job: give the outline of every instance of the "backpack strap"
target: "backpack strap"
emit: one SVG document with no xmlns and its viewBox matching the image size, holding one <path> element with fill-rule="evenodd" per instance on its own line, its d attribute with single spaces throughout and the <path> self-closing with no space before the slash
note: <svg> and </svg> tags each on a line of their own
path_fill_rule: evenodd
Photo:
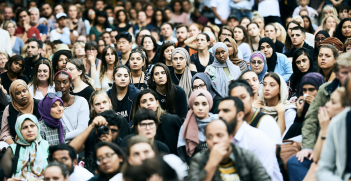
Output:
<svg viewBox="0 0 351 181">
<path fill-rule="evenodd" d="M 261 120 L 261 119 L 265 114 L 261 112 L 258 110 L 256 110 L 253 117 L 252 118 L 249 123 L 252 127 L 258 128 L 259 124 Z"/>
<path fill-rule="evenodd" d="M 16 173 L 17 169 L 17 168 L 19 157 L 20 150 L 21 146 L 17 144 L 16 145 L 16 149 L 15 147 L 16 151 L 15 149 L 15 154 L 13 158 L 12 166 L 12 170 L 13 174 L 11 175 L 14 175 Z"/>
</svg>

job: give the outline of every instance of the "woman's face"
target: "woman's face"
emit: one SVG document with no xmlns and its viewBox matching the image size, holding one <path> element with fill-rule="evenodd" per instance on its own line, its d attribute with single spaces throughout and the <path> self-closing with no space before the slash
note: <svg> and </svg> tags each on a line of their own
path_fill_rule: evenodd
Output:
<svg viewBox="0 0 351 181">
<path fill-rule="evenodd" d="M 307 95 L 315 97 L 317 95 L 318 91 L 315 86 L 308 84 L 304 84 L 302 88 L 303 94 L 309 94 Z"/>
<path fill-rule="evenodd" d="M 262 30 L 264 27 L 264 23 L 262 19 L 260 18 L 255 18 L 254 21 L 255 22 L 259 25 L 259 29 Z"/>
<path fill-rule="evenodd" d="M 123 162 L 123 158 L 119 157 L 111 148 L 107 146 L 104 146 L 97 149 L 96 154 L 96 158 L 100 163 L 100 165 L 98 165 L 100 171 L 106 175 L 115 175 L 118 171 L 120 167 L 120 163 Z"/>
<path fill-rule="evenodd" d="M 298 26 L 298 25 L 294 23 L 290 23 L 288 28 L 287 32 L 289 36 L 290 38 L 291 36 L 291 31 L 294 27 Z"/>
<path fill-rule="evenodd" d="M 174 69 L 178 70 L 176 71 L 181 71 L 185 69 L 186 65 L 186 58 L 182 55 L 183 54 L 178 53 L 174 54 L 172 61 Z"/>
<path fill-rule="evenodd" d="M 259 35 L 260 31 L 256 24 L 250 24 L 248 28 L 248 35 L 251 37 L 255 37 Z"/>
<path fill-rule="evenodd" d="M 122 10 L 118 15 L 119 22 L 124 23 L 126 18 L 126 15 Z"/>
<path fill-rule="evenodd" d="M 230 31 L 226 29 L 222 29 L 222 31 L 220 37 L 219 36 L 220 41 L 224 40 L 229 37 L 232 37 L 232 35 L 231 31 Z"/>
<path fill-rule="evenodd" d="M 75 54 L 78 58 L 79 55 L 79 57 L 87 55 L 86 54 L 84 47 L 82 47 L 82 46 L 78 44 L 75 49 Z M 48 47 L 50 47 L 49 45 Z"/>
<path fill-rule="evenodd" d="M 163 17 L 162 12 L 161 11 L 157 11 L 155 17 L 156 21 L 161 22 Z"/>
<path fill-rule="evenodd" d="M 171 61 L 171 57 L 172 51 L 176 48 L 174 46 L 170 46 L 166 48 L 164 52 L 164 56 L 167 61 Z"/>
<path fill-rule="evenodd" d="M 247 80 L 251 87 L 254 94 L 256 94 L 259 90 L 260 84 L 257 74 L 253 72 L 248 72 L 241 76 L 243 77 L 242 78 L 245 80 Z"/>
<path fill-rule="evenodd" d="M 274 78 L 270 77 L 266 77 L 263 81 L 263 90 L 264 98 L 267 99 L 272 99 L 279 95 L 280 91 L 280 87 L 278 83 Z"/>
<path fill-rule="evenodd" d="M 95 16 L 95 11 L 92 9 L 91 8 L 88 12 L 88 19 L 93 20 L 94 20 L 96 15 Z"/>
<path fill-rule="evenodd" d="M 144 62 L 141 54 L 139 53 L 135 53 L 131 54 L 129 62 L 130 68 L 132 70 L 141 70 L 145 63 Z"/>
<path fill-rule="evenodd" d="M 197 40 L 196 40 L 198 47 L 199 50 L 203 50 L 207 48 L 208 48 L 208 47 L 210 44 L 210 42 L 207 42 L 206 36 L 202 34 L 200 34 L 197 36 Z"/>
<path fill-rule="evenodd" d="M 135 9 L 138 11 L 141 11 L 142 9 L 142 7 L 141 2 L 137 2 L 135 5 Z"/>
<path fill-rule="evenodd" d="M 281 36 L 281 30 L 279 26 L 276 26 L 276 31 L 277 29 L 276 36 L 277 38 Z"/>
<path fill-rule="evenodd" d="M 264 53 L 266 57 L 267 58 L 271 58 L 273 53 L 273 49 L 268 43 L 264 42 L 263 42 L 259 48 L 260 48 L 260 51 Z"/>
<path fill-rule="evenodd" d="M 333 17 L 329 17 L 326 19 L 325 26 L 327 30 L 330 30 L 332 28 L 335 30 L 337 22 L 336 24 L 336 22 L 334 18 Z"/>
<path fill-rule="evenodd" d="M 104 16 L 98 16 L 98 19 L 97 17 L 98 24 L 103 25 L 105 23 L 106 19 Z"/>
<path fill-rule="evenodd" d="M 8 63 L 8 61 L 7 57 L 3 54 L 0 54 L 0 68 L 4 68 L 6 63 L 7 61 Z"/>
<path fill-rule="evenodd" d="M 165 71 L 163 67 L 158 66 L 154 68 L 153 78 L 154 82 L 158 85 L 165 85 L 167 82 L 167 76 Z"/>
<path fill-rule="evenodd" d="M 239 42 L 243 41 L 244 37 L 244 34 L 242 29 L 238 28 L 234 28 L 234 39 L 238 42 Z"/>
<path fill-rule="evenodd" d="M 230 42 L 226 41 L 227 42 L 223 42 L 226 44 L 228 51 L 229 56 L 232 55 L 233 55 L 234 51 L 234 49 Z"/>
<path fill-rule="evenodd" d="M 96 95 L 93 101 L 94 101 L 92 106 L 91 104 L 91 109 L 95 111 L 98 114 L 110 109 L 111 109 L 112 106 L 111 101 L 109 98 L 101 94 L 97 95 Z"/>
<path fill-rule="evenodd" d="M 52 104 L 52 106 L 50 112 L 50 116 L 51 114 L 52 118 L 57 119 L 61 119 L 63 115 L 63 111 L 64 109 L 62 103 L 58 100 L 56 101 Z"/>
<path fill-rule="evenodd" d="M 135 9 L 132 9 L 130 12 L 131 19 L 135 20 L 136 18 L 137 20 L 137 14 Z"/>
<path fill-rule="evenodd" d="M 189 28 L 190 37 L 197 36 L 201 31 L 201 29 L 200 31 L 196 25 L 191 25 Z"/>
<path fill-rule="evenodd" d="M 21 60 L 17 61 L 12 62 L 11 67 L 11 71 L 17 74 L 23 69 L 23 61 Z"/>
<path fill-rule="evenodd" d="M 45 64 L 40 64 L 38 68 L 37 76 L 39 80 L 39 81 L 44 82 L 48 81 L 50 75 L 50 71 L 49 67 Z"/>
<path fill-rule="evenodd" d="M 245 115 L 249 114 L 251 112 L 252 108 L 253 97 L 251 97 L 249 93 L 245 87 L 241 86 L 236 86 L 238 87 L 233 88 L 230 93 L 230 96 L 234 96 L 239 98 L 243 103 L 244 105 Z"/>
<path fill-rule="evenodd" d="M 16 31 L 15 25 L 13 23 L 9 23 L 6 30 L 9 32 L 10 36 L 13 36 L 15 33 L 15 29 Z"/>
<path fill-rule="evenodd" d="M 143 46 L 146 50 L 147 51 L 153 51 L 154 47 L 154 45 L 152 39 L 149 37 L 145 37 L 143 42 Z"/>
<path fill-rule="evenodd" d="M 334 91 L 331 96 L 330 100 L 327 102 L 325 106 L 327 110 L 329 117 L 331 118 L 338 114 L 339 113 L 343 110 L 344 110 L 345 107 L 342 106 L 341 100 L 341 96 L 339 92 L 335 91 Z"/>
<path fill-rule="evenodd" d="M 18 104 L 22 105 L 26 105 L 28 103 L 30 94 L 28 89 L 23 86 L 17 86 L 15 92 L 15 98 L 17 103 L 18 101 Z"/>
<path fill-rule="evenodd" d="M 156 112 L 158 107 L 159 107 L 159 103 L 156 99 L 154 95 L 150 93 L 146 93 L 148 94 L 144 94 L 140 99 L 140 103 L 139 107 L 141 108 L 150 109 Z"/>
<path fill-rule="evenodd" d="M 276 39 L 276 35 L 275 26 L 271 25 L 273 26 L 269 25 L 267 25 L 265 28 L 264 35 L 265 37 L 269 37 L 270 39 L 274 40 L 275 37 Z"/>
<path fill-rule="evenodd" d="M 115 55 L 111 48 L 108 48 L 106 52 L 105 58 L 107 65 L 114 65 L 116 58 L 117 55 Z"/>
<path fill-rule="evenodd" d="M 321 48 L 319 52 L 318 59 L 318 64 L 320 68 L 325 69 L 332 68 L 336 61 L 333 54 L 332 50 L 328 48 Z"/>
<path fill-rule="evenodd" d="M 324 12 L 324 17 L 328 16 L 332 16 L 333 15 L 333 11 L 329 10 L 325 11 Z"/>
<path fill-rule="evenodd" d="M 343 36 L 348 37 L 346 38 L 351 37 L 351 21 L 345 21 L 342 26 L 342 30 L 341 31 L 343 32 L 341 32 Z"/>
<path fill-rule="evenodd" d="M 180 12 L 181 10 L 181 6 L 179 2 L 174 3 L 174 6 L 173 7 L 175 12 Z"/>
<path fill-rule="evenodd" d="M 75 80 L 79 77 L 81 76 L 82 72 L 81 70 L 78 70 L 76 66 L 72 63 L 68 62 L 66 66 L 66 70 L 71 74 L 73 80 Z"/>
<path fill-rule="evenodd" d="M 60 55 L 59 60 L 57 66 L 58 71 L 63 70 L 66 68 L 66 64 L 68 60 L 68 59 L 66 55 Z"/>
<path fill-rule="evenodd" d="M 221 63 L 222 63 L 226 62 L 228 55 L 228 54 L 225 50 L 224 48 L 220 47 L 216 49 L 216 51 L 215 55 L 217 60 Z"/>
<path fill-rule="evenodd" d="M 196 117 L 201 120 L 207 118 L 210 108 L 207 98 L 204 96 L 197 96 L 195 100 L 193 106 L 193 111 Z"/>
<path fill-rule="evenodd" d="M 319 35 L 316 35 L 315 41 L 316 47 L 320 48 L 318 47 L 320 47 L 322 42 L 326 39 L 325 35 L 321 34 L 317 34 Z"/>
<path fill-rule="evenodd" d="M 203 30 L 203 32 L 209 31 L 207 32 L 212 32 L 212 31 L 209 27 L 205 27 Z"/>
<path fill-rule="evenodd" d="M 255 57 L 253 58 L 252 58 L 250 63 L 251 69 L 252 70 L 257 74 L 261 73 L 264 67 L 264 60 L 263 60 L 259 57 Z"/>
<path fill-rule="evenodd" d="M 62 73 L 58 74 L 55 78 L 55 88 L 56 92 L 59 91 L 61 91 L 63 96 L 64 95 L 69 94 L 69 90 L 71 86 L 71 83 L 68 75 Z"/>
<path fill-rule="evenodd" d="M 52 55 L 52 47 L 51 46 L 47 44 L 46 49 L 47 56 L 48 55 Z M 84 50 L 84 49 L 83 48 L 83 50 Z"/>
<path fill-rule="evenodd" d="M 156 125 L 154 120 L 144 120 L 142 121 L 138 124 L 138 129 L 137 127 L 138 133 L 138 135 L 144 136 L 151 140 L 152 138 L 153 140 L 156 134 L 156 129 L 157 131 Z"/>
<path fill-rule="evenodd" d="M 31 120 L 27 119 L 28 120 L 25 120 L 22 124 L 20 132 L 21 132 L 22 136 L 24 139 L 25 140 L 29 143 L 33 142 L 37 137 L 38 133 L 38 129 L 37 125 L 33 122 Z"/>
<path fill-rule="evenodd" d="M 200 89 L 203 90 L 207 90 L 206 83 L 202 80 L 198 78 L 199 79 L 195 79 L 193 82 L 193 83 L 192 87 L 193 91 Z"/>
<path fill-rule="evenodd" d="M 172 11 L 168 9 L 166 11 L 165 9 L 165 14 L 168 20 L 169 19 L 170 20 L 172 15 Z"/>
<path fill-rule="evenodd" d="M 118 88 L 119 87 L 124 88 L 128 86 L 130 81 L 130 76 L 128 72 L 125 68 L 119 68 L 114 77 L 114 82 Z"/>
<path fill-rule="evenodd" d="M 307 55 L 305 54 L 303 54 L 299 56 L 296 60 L 296 65 L 299 70 L 300 71 L 304 73 L 305 73 L 309 70 L 310 66 L 310 61 Z"/>
<path fill-rule="evenodd" d="M 250 22 L 251 21 L 247 18 L 245 18 L 242 20 L 240 25 L 244 26 L 243 27 L 247 28 L 247 26 Z"/>
<path fill-rule="evenodd" d="M 305 17 L 303 18 L 304 24 L 305 29 L 309 28 L 310 24 L 309 20 L 307 20 L 309 19 Z"/>
</svg>

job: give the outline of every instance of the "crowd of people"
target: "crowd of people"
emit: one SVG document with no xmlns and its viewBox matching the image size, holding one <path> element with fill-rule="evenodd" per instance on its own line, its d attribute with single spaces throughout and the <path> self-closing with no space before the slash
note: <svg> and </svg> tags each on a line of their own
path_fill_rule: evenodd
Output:
<svg viewBox="0 0 351 181">
<path fill-rule="evenodd" d="M 111 0 L 59 0 L 18 0 L 10 1 L 0 0 L 0 180 L 15 181 L 27 180 L 32 181 L 179 181 L 183 180 L 196 181 L 310 181 L 351 180 L 351 17 L 350 0 L 258 0 L 135 0 L 129 1 Z"/>
</svg>

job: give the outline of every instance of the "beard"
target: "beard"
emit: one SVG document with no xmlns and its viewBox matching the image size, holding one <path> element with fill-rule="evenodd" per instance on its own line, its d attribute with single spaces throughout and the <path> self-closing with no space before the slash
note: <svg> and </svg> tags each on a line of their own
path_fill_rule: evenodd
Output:
<svg viewBox="0 0 351 181">
<path fill-rule="evenodd" d="M 67 168 L 69 172 L 69 176 L 70 175 L 74 172 L 74 166 L 72 161 L 70 168 Z"/>
<path fill-rule="evenodd" d="M 236 116 L 231 120 L 229 120 L 227 121 L 229 125 L 230 125 L 233 132 L 236 130 L 237 124 L 237 116 Z"/>
</svg>

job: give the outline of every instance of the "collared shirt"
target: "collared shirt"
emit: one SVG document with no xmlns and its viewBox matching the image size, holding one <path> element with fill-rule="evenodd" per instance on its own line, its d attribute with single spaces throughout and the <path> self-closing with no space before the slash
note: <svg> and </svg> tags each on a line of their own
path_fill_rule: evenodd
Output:
<svg viewBox="0 0 351 181">
<path fill-rule="evenodd" d="M 36 91 L 34 96 L 34 87 L 31 83 L 31 85 L 29 85 L 29 90 L 31 94 L 33 97 L 34 98 L 40 100 L 41 100 L 45 97 L 44 96 L 37 87 L 37 89 Z M 47 92 L 48 93 L 50 92 L 55 93 L 55 85 L 51 86 L 49 84 Z"/>
<path fill-rule="evenodd" d="M 233 142 L 241 148 L 249 150 L 253 152 L 258 158 L 260 160 L 268 175 L 271 177 L 272 181 L 283 181 L 282 175 L 277 161 L 275 152 L 276 146 L 274 142 L 264 133 L 256 128 L 249 126 L 245 120 L 235 135 Z"/>
<path fill-rule="evenodd" d="M 69 176 L 69 181 L 86 181 L 91 179 L 94 175 L 86 169 L 80 166 L 75 166 L 74 169 L 73 173 Z"/>
</svg>

